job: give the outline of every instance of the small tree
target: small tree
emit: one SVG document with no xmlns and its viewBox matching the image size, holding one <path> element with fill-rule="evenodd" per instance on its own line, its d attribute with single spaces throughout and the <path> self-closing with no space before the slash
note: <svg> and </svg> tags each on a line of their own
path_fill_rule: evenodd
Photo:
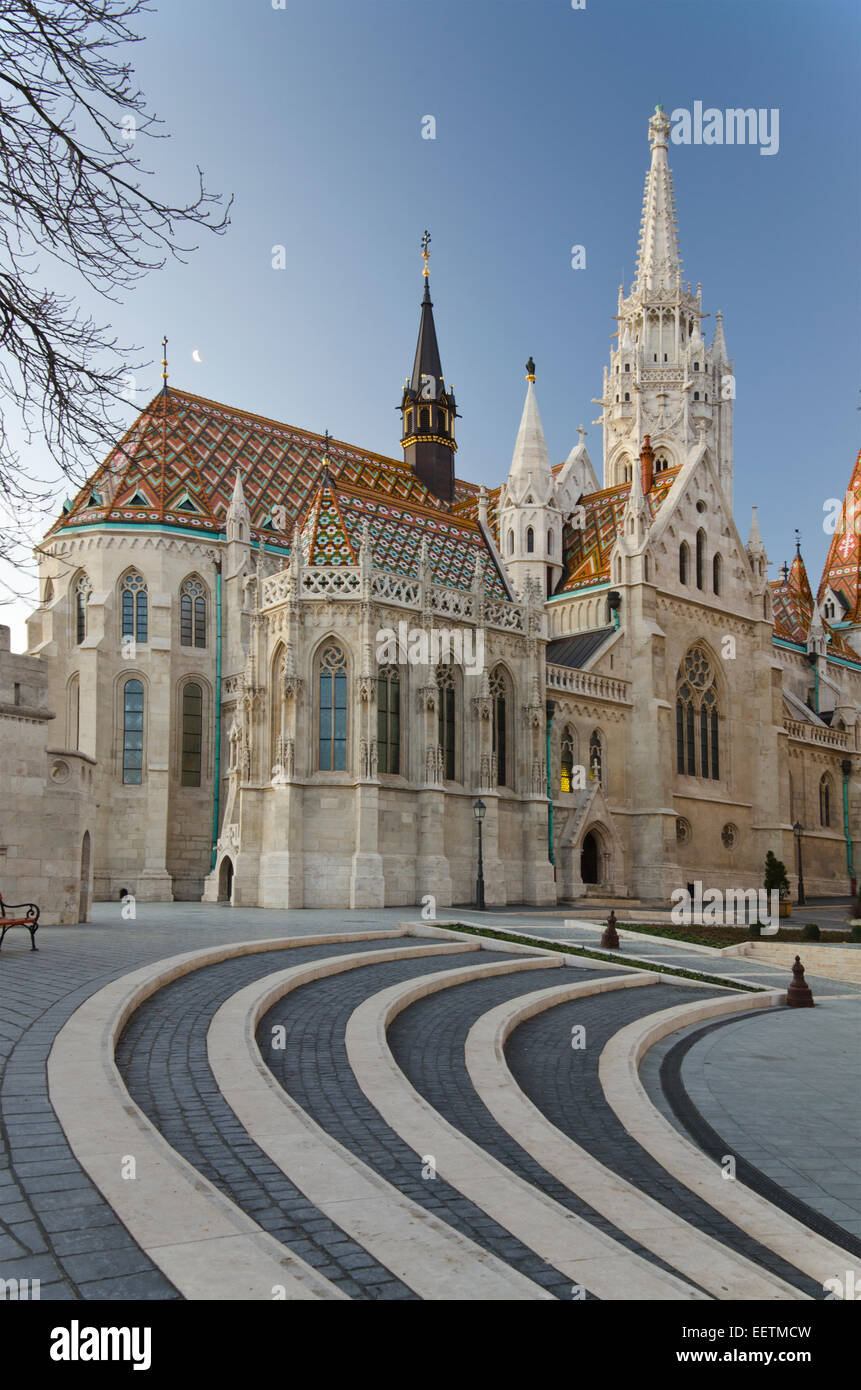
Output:
<svg viewBox="0 0 861 1390">
<path fill-rule="evenodd" d="M 772 851 L 768 851 L 766 857 L 764 886 L 767 891 L 777 889 L 781 895 L 789 892 L 789 884 L 785 865 L 782 861 L 778 860 Z"/>
</svg>

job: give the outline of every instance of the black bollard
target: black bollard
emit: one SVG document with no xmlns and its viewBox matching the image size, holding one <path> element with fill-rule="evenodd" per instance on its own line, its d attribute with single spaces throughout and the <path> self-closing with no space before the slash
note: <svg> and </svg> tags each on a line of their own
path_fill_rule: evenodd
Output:
<svg viewBox="0 0 861 1390">
<path fill-rule="evenodd" d="M 811 990 L 804 977 L 804 968 L 797 954 L 792 969 L 793 979 L 788 989 L 786 1002 L 789 1007 L 814 1007 L 814 1002 Z"/>
</svg>

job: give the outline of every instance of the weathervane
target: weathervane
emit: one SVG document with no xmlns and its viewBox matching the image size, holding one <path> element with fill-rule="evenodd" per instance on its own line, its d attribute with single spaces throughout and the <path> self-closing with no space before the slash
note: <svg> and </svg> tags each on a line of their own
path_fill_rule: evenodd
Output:
<svg viewBox="0 0 861 1390">
<path fill-rule="evenodd" d="M 801 534 L 799 529 L 795 527 L 795 533 L 796 553 L 799 558 L 801 553 L 800 548 L 801 538 Z"/>
<path fill-rule="evenodd" d="M 431 237 L 427 228 L 424 232 L 421 243 L 422 247 L 422 254 L 424 262 L 423 275 L 425 278 L 429 277 L 429 248 L 431 241 Z"/>
<path fill-rule="evenodd" d="M 168 377 L 167 346 L 168 342 L 168 338 L 165 336 L 162 341 L 163 352 L 162 365 L 162 378 L 165 386 L 167 385 Z"/>
</svg>

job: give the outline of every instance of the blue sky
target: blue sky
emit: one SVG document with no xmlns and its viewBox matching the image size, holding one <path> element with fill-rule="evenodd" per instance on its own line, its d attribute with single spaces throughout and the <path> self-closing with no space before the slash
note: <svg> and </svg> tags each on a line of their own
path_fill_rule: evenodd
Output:
<svg viewBox="0 0 861 1390">
<path fill-rule="evenodd" d="M 566 456 L 583 421 L 600 477 L 601 444 L 595 418 L 621 277 L 629 287 L 634 265 L 652 109 L 694 106 L 779 108 L 781 148 L 772 158 L 749 146 L 670 146 L 686 279 L 702 283 L 705 311 L 722 311 L 737 382 L 735 421 L 736 520 L 745 537 L 754 501 L 775 577 L 798 525 L 812 577 L 824 561 L 823 502 L 844 491 L 858 447 L 861 395 L 859 360 L 859 86 L 861 10 L 853 0 L 587 0 L 584 11 L 560 0 L 291 0 L 166 0 L 145 20 L 146 41 L 132 51 L 139 82 L 172 138 L 142 146 L 164 197 L 187 196 L 199 163 L 211 188 L 236 194 L 231 227 L 223 238 L 203 236 L 196 254 L 151 276 L 118 307 L 81 298 L 124 342 L 142 345 L 154 366 L 138 379 L 141 406 L 159 386 L 160 337 L 168 333 L 171 381 L 181 388 L 398 456 L 398 397 L 412 364 L 421 295 L 419 240 L 426 225 L 432 233 L 432 288 L 444 371 L 457 392 L 460 411 L 458 473 L 494 485 L 508 470 L 523 399 L 525 358 L 534 355 L 541 412 L 553 461 Z M 570 247 L 586 246 L 586 269 L 572 271 Z M 286 269 L 270 266 L 275 245 L 286 247 Z M 436 140 L 420 136 L 425 115 L 436 119 Z M 20 606 L 0 615 L 20 632 Z M 78 288 L 54 275 L 57 288 Z"/>
</svg>

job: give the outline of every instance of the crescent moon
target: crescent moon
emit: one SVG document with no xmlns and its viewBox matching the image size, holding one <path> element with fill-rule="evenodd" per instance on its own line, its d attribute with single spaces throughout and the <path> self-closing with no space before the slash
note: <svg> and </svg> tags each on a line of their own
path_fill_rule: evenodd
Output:
<svg viewBox="0 0 861 1390">
<path fill-rule="evenodd" d="M 199 350 L 194 348 L 192 355 L 193 360 L 197 363 L 201 363 L 202 361 Z"/>
</svg>

